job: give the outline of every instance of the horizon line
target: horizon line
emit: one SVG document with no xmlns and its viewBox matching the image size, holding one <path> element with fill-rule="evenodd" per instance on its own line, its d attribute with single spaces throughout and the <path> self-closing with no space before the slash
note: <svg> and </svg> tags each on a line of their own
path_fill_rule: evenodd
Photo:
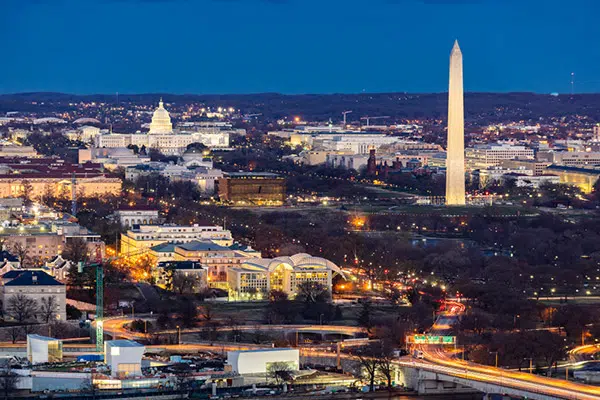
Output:
<svg viewBox="0 0 600 400">
<path fill-rule="evenodd" d="M 0 93 L 0 97 L 34 95 L 53 95 L 76 96 L 145 96 L 155 95 L 158 96 L 164 95 L 181 97 L 186 96 L 249 96 L 268 95 L 291 96 L 323 96 L 346 95 L 378 95 L 393 94 L 416 95 L 431 95 L 448 94 L 448 91 L 420 92 L 394 91 L 352 92 L 325 92 L 287 93 L 266 91 L 264 92 L 232 93 L 172 93 L 160 91 L 152 92 L 113 92 L 103 93 L 99 92 L 93 93 L 82 93 L 51 91 L 25 91 L 19 92 Z M 600 95 L 600 91 L 596 92 L 582 92 L 574 93 L 522 91 L 469 91 L 465 90 L 464 94 L 526 94 L 546 96 L 575 96 Z"/>
</svg>

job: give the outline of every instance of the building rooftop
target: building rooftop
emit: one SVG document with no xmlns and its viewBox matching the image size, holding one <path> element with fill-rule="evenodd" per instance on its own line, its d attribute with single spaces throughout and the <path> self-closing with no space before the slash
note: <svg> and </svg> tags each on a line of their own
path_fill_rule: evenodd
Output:
<svg viewBox="0 0 600 400">
<path fill-rule="evenodd" d="M 106 342 L 107 345 L 113 347 L 143 347 L 145 346 L 137 342 L 130 340 L 112 340 Z"/>
<path fill-rule="evenodd" d="M 15 262 L 17 262 L 19 258 L 13 255 L 7 251 L 6 250 L 2 250 L 1 252 L 0 250 L 0 260 L 5 260 Z"/>
<path fill-rule="evenodd" d="M 16 272 L 19 273 L 13 279 L 5 284 L 5 286 L 30 286 L 34 285 L 41 286 L 64 286 L 64 285 L 45 272 L 36 270 L 14 270 L 2 275 L 3 279 L 11 279 L 12 275 L 8 276 L 6 275 L 12 274 Z"/>
<path fill-rule="evenodd" d="M 55 338 L 43 336 L 36 334 L 28 334 L 27 337 L 29 339 L 33 339 L 37 340 L 51 342 L 58 341 L 60 340 Z"/>
<path fill-rule="evenodd" d="M 243 350 L 239 350 L 231 351 L 233 353 L 252 353 L 269 352 L 288 351 L 292 350 L 299 351 L 298 349 L 290 348 L 266 348 L 262 349 Z"/>
<path fill-rule="evenodd" d="M 148 205 L 138 205 L 130 206 L 126 204 L 122 205 L 118 208 L 118 211 L 157 211 L 158 213 L 158 209 L 156 207 Z"/>
<path fill-rule="evenodd" d="M 568 166 L 555 165 L 551 165 L 546 168 L 552 170 L 559 170 L 575 172 L 583 173 L 587 174 L 596 175 L 600 174 L 600 168 L 596 167 L 591 168 L 587 168 Z"/>
<path fill-rule="evenodd" d="M 228 247 L 221 246 L 211 241 L 192 241 L 190 242 L 181 244 L 177 244 L 176 247 L 181 248 L 188 251 L 226 251 L 232 250 Z"/>
<path fill-rule="evenodd" d="M 239 179 L 247 178 L 251 179 L 256 178 L 283 178 L 279 175 L 274 173 L 264 172 L 229 172 L 224 175 L 233 178 L 241 178 Z"/>
<path fill-rule="evenodd" d="M 159 265 L 160 268 L 179 270 L 197 270 L 205 268 L 200 262 L 190 261 L 168 261 L 166 262 L 160 262 Z"/>
<path fill-rule="evenodd" d="M 151 247 L 151 250 L 157 252 L 174 252 L 174 250 L 177 245 L 174 243 L 168 242 Z"/>
<path fill-rule="evenodd" d="M 237 250 L 241 251 L 254 250 L 249 246 L 242 244 L 238 242 L 236 242 L 229 246 L 230 251 L 231 250 Z"/>
</svg>

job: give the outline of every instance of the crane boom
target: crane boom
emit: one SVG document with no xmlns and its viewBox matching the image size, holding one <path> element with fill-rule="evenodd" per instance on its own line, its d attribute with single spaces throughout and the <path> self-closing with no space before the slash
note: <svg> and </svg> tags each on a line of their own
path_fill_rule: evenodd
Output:
<svg viewBox="0 0 600 400">
<path fill-rule="evenodd" d="M 346 118 L 347 114 L 354 112 L 351 110 L 347 111 L 344 111 L 342 112 L 343 116 L 343 125 L 345 128 L 346 124 Z"/>
<path fill-rule="evenodd" d="M 366 126 L 369 126 L 370 124 L 370 120 L 373 119 L 386 119 L 391 117 L 389 116 L 380 116 L 374 117 L 364 116 L 366 117 L 361 117 L 361 120 L 366 120 Z"/>
</svg>

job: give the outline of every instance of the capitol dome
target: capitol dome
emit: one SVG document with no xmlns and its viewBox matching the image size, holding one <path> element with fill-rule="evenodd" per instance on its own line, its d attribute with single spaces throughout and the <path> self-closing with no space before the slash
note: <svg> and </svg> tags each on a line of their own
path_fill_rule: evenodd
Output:
<svg viewBox="0 0 600 400">
<path fill-rule="evenodd" d="M 152 119 L 149 129 L 149 134 L 169 134 L 173 133 L 172 125 L 170 116 L 168 111 L 164 108 L 162 98 L 161 98 L 159 103 L 159 107 L 155 110 Z"/>
</svg>

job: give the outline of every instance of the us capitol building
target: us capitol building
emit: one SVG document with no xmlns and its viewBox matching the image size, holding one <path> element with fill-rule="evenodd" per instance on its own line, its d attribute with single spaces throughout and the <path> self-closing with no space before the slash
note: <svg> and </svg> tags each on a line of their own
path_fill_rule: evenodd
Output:
<svg viewBox="0 0 600 400">
<path fill-rule="evenodd" d="M 229 124 L 205 122 L 186 124 L 185 128 L 191 128 L 191 131 L 174 130 L 169 113 L 165 108 L 161 98 L 158 108 L 154 111 L 148 134 L 138 133 L 133 134 L 107 133 L 100 133 L 94 139 L 94 146 L 98 148 L 111 148 L 126 147 L 130 145 L 136 145 L 140 148 L 144 145 L 148 150 L 154 148 L 167 155 L 181 155 L 189 144 L 196 143 L 201 143 L 210 148 L 229 148 L 229 139 L 230 133 L 245 133 L 230 128 Z"/>
</svg>

